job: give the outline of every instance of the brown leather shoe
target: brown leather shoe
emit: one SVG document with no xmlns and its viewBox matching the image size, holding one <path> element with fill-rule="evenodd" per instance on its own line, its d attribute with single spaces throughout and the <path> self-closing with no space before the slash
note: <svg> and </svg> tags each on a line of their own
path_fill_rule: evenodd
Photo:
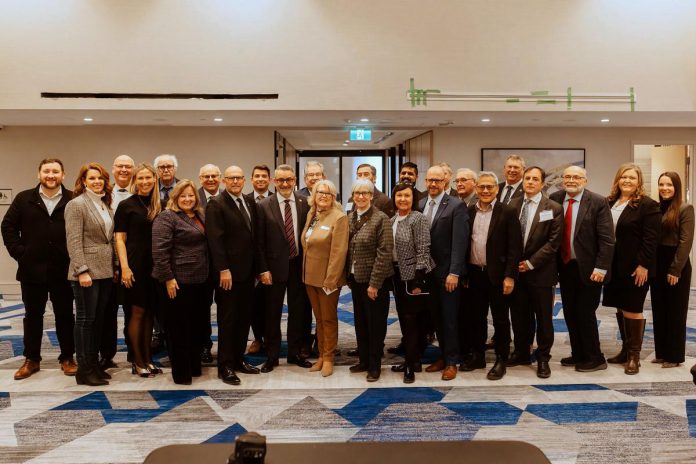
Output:
<svg viewBox="0 0 696 464">
<path fill-rule="evenodd" d="M 40 370 L 40 362 L 33 361 L 29 359 L 25 359 L 24 364 L 18 369 L 14 375 L 14 380 L 20 380 L 25 379 L 29 377 Z"/>
<path fill-rule="evenodd" d="M 442 371 L 445 367 L 445 361 L 441 359 L 438 359 L 438 360 L 426 368 L 425 370 L 430 373 Z"/>
<path fill-rule="evenodd" d="M 60 361 L 61 369 L 67 377 L 68 376 L 75 376 L 77 371 L 77 365 L 73 358 L 71 358 Z"/>
<path fill-rule="evenodd" d="M 255 354 L 259 353 L 262 349 L 262 342 L 258 340 L 254 340 L 249 347 L 247 353 L 250 354 Z"/>
<path fill-rule="evenodd" d="M 455 379 L 457 374 L 457 367 L 452 365 L 451 366 L 447 366 L 444 370 L 442 374 L 442 379 L 443 381 L 447 381 Z"/>
</svg>

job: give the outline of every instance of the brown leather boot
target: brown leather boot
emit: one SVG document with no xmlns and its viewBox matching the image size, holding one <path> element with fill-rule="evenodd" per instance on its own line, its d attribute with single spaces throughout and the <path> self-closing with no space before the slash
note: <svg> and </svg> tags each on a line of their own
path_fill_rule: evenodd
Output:
<svg viewBox="0 0 696 464">
<path fill-rule="evenodd" d="M 14 375 L 14 380 L 20 380 L 25 379 L 29 377 L 40 370 L 40 362 L 31 360 L 27 358 L 23 364 L 16 372 Z"/>
<path fill-rule="evenodd" d="M 60 360 L 61 369 L 67 377 L 68 376 L 75 376 L 77 371 L 77 365 L 73 358 L 69 358 L 61 361 Z"/>
<path fill-rule="evenodd" d="M 620 313 L 616 313 L 616 317 L 622 341 L 622 347 L 620 352 L 616 355 L 610 358 L 606 358 L 608 363 L 617 364 L 623 364 L 627 362 L 627 340 L 624 321 L 623 313 L 619 312 Z"/>
<path fill-rule="evenodd" d="M 634 375 L 639 373 L 640 361 L 640 354 L 642 346 L 643 337 L 646 321 L 645 319 L 630 319 L 626 318 L 625 322 L 628 356 L 627 362 L 625 366 L 625 374 L 630 375 Z"/>
</svg>

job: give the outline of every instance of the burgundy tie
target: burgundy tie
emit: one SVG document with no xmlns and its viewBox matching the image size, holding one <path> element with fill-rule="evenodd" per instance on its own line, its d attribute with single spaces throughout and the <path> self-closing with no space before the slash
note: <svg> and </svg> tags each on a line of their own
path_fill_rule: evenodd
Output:
<svg viewBox="0 0 696 464">
<path fill-rule="evenodd" d="M 298 255 L 295 238 L 294 231 L 292 213 L 290 204 L 290 200 L 284 200 L 285 204 L 284 213 L 285 217 L 284 222 L 285 233 L 288 244 L 289 250 L 289 258 L 291 259 L 297 257 Z"/>
<path fill-rule="evenodd" d="M 561 255 L 564 264 L 567 264 L 571 259 L 571 239 L 572 227 L 573 207 L 573 203 L 577 200 L 571 199 L 568 200 L 568 204 L 565 215 L 565 224 Z"/>
</svg>

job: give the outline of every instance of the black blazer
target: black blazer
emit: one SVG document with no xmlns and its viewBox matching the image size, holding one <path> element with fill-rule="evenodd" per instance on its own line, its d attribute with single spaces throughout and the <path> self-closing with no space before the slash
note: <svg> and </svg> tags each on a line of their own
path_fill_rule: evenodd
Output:
<svg viewBox="0 0 696 464">
<path fill-rule="evenodd" d="M 600 286 L 604 283 L 591 281 L 590 276 L 595 268 L 608 271 L 603 282 L 607 283 L 610 279 L 612 271 L 612 260 L 614 252 L 615 235 L 612 217 L 606 198 L 584 188 L 576 219 L 575 235 L 572 239 L 581 278 L 584 285 Z M 551 194 L 550 198 L 563 206 L 566 192 L 562 190 Z M 558 262 L 561 262 L 560 250 L 559 246 Z"/>
<path fill-rule="evenodd" d="M 209 201 L 206 210 L 206 231 L 213 268 L 217 272 L 228 269 L 232 272 L 233 284 L 235 280 L 244 281 L 253 280 L 257 274 L 256 267 L 257 253 L 255 239 L 258 226 L 258 219 L 257 206 L 254 200 L 249 200 L 246 196 L 242 195 L 251 216 L 251 223 L 249 227 L 238 206 L 227 191 L 224 191 Z"/>
<path fill-rule="evenodd" d="M 278 201 L 276 192 L 258 203 L 258 231 L 259 261 L 258 268 L 259 274 L 270 270 L 273 282 L 287 282 L 289 273 L 289 248 L 285 233 L 285 228 L 281 206 Z M 301 261 L 303 250 L 301 244 L 301 235 L 310 209 L 306 198 L 297 192 L 293 192 L 297 213 L 297 227 L 296 248 Z"/>
<path fill-rule="evenodd" d="M 529 260 L 534 269 L 520 274 L 520 279 L 531 285 L 538 286 L 553 286 L 558 282 L 557 263 L 557 258 L 563 235 L 564 218 L 562 206 L 549 198 L 542 196 L 534 216 L 526 244 L 524 244 L 524 237 L 520 228 L 523 244 L 523 250 L 520 261 Z M 519 218 L 523 204 L 524 196 L 511 201 L 510 206 L 515 209 L 515 214 Z M 552 211 L 552 219 L 540 222 L 540 215 L 542 211 Z"/>
<path fill-rule="evenodd" d="M 67 276 L 70 259 L 67 251 L 64 216 L 65 205 L 73 198 L 73 192 L 62 186 L 62 197 L 50 217 L 46 207 L 39 194 L 38 184 L 35 188 L 23 191 L 17 194 L 5 215 L 0 226 L 4 243 L 11 257 L 18 261 L 18 269 L 16 275 L 18 281 L 29 283 L 47 283 L 50 278 L 63 278 Z"/>
<path fill-rule="evenodd" d="M 206 196 L 205 194 L 205 190 L 202 186 L 198 189 L 198 193 L 201 207 L 204 211 L 206 209 L 208 201 Z M 219 191 L 218 194 L 219 196 Z"/>
<path fill-rule="evenodd" d="M 613 273 L 616 278 L 629 278 L 639 264 L 649 270 L 649 276 L 654 276 L 656 272 L 656 255 L 658 242 L 661 229 L 661 222 L 662 216 L 657 202 L 648 197 L 642 197 L 635 208 L 628 204 L 620 216 L 615 229 L 616 242 L 613 263 Z"/>
<path fill-rule="evenodd" d="M 467 274 L 466 263 L 466 255 L 468 247 L 470 230 L 466 205 L 457 198 L 445 194 L 439 206 L 430 228 L 431 238 L 431 255 L 436 264 L 434 274 L 443 281 L 450 273 L 463 277 Z M 429 196 L 425 196 L 419 203 L 420 211 L 425 211 Z"/>
<path fill-rule="evenodd" d="M 496 201 L 494 205 L 486 242 L 486 262 L 489 279 L 493 285 L 502 285 L 503 280 L 508 277 L 518 279 L 518 265 L 522 251 L 522 239 L 520 223 L 514 209 L 508 205 Z M 477 212 L 476 206 L 472 205 L 468 209 L 470 220 L 470 229 L 473 233 L 473 226 Z M 467 253 L 467 262 L 471 262 L 471 246 Z"/>
<path fill-rule="evenodd" d="M 522 183 L 520 183 L 513 191 L 510 198 L 510 202 L 513 200 L 524 196 L 524 193 Z M 499 190 L 496 199 L 501 202 L 505 196 L 506 182 L 502 182 L 498 184 Z"/>
</svg>

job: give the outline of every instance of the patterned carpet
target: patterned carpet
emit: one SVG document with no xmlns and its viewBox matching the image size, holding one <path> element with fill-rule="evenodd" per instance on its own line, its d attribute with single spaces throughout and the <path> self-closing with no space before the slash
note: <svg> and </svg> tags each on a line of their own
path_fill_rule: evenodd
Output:
<svg viewBox="0 0 696 464">
<path fill-rule="evenodd" d="M 272 373 L 242 377 L 242 387 L 231 387 L 219 382 L 212 366 L 187 389 L 176 388 L 168 374 L 145 380 L 130 375 L 122 349 L 117 358 L 120 368 L 111 370 L 114 380 L 103 391 L 77 386 L 72 378 L 62 376 L 57 363 L 57 342 L 50 310 L 46 318 L 42 370 L 28 380 L 12 381 L 12 374 L 22 361 L 22 303 L 7 297 L 0 305 L 0 463 L 114 463 L 141 462 L 151 450 L 167 444 L 232 442 L 239 433 L 250 430 L 262 433 L 272 442 L 467 440 L 518 439 L 538 446 L 553 463 L 595 463 L 696 462 L 696 390 L 688 370 L 693 360 L 676 369 L 663 369 L 652 363 L 652 325 L 647 325 L 641 374 L 626 377 L 619 365 L 604 371 L 581 375 L 557 363 L 570 350 L 560 302 L 556 306 L 554 323 L 556 331 L 551 378 L 542 381 L 535 376 L 533 365 L 508 369 L 508 375 L 498 383 L 485 380 L 485 370 L 459 374 L 453 382 L 442 382 L 437 374 L 418 374 L 415 386 L 405 389 L 400 376 L 384 368 L 380 381 L 367 385 L 363 374 L 349 374 L 347 366 L 355 361 L 344 353 L 354 345 L 353 316 L 349 292 L 341 295 L 339 344 L 344 354 L 338 358 L 336 373 L 328 378 L 283 364 Z M 606 355 L 618 350 L 618 333 L 611 309 L 600 309 L 600 334 Z M 696 354 L 696 309 L 690 311 L 687 357 Z M 391 309 L 387 346 L 396 345 L 400 336 L 397 318 Z M 385 365 L 400 362 L 400 356 L 386 355 Z M 257 364 L 263 361 L 263 355 L 248 359 Z M 433 357 L 433 347 L 426 356 Z"/>
</svg>

